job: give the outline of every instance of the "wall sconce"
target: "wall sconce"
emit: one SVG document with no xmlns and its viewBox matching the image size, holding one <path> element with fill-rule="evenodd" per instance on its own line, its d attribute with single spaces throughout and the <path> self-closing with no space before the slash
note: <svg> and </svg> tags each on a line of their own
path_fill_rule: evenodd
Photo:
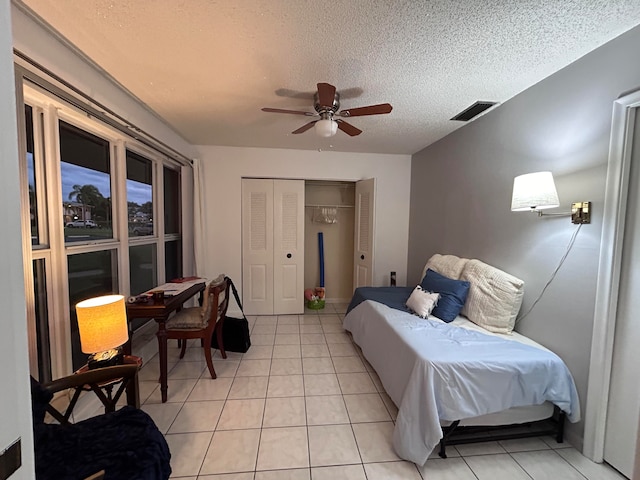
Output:
<svg viewBox="0 0 640 480">
<path fill-rule="evenodd" d="M 89 369 L 114 365 L 122 363 L 122 354 L 119 347 L 128 341 L 128 328 L 124 295 L 108 295 L 81 301 L 76 306 L 77 319 L 81 343 L 81 349 L 83 353 L 91 354 L 88 363 Z"/>
<path fill-rule="evenodd" d="M 586 224 L 590 223 L 591 208 L 591 202 L 576 202 L 572 203 L 571 212 L 563 213 L 546 213 L 541 210 L 545 209 L 556 208 L 560 205 L 552 173 L 548 172 L 538 172 L 518 176 L 514 178 L 511 211 L 528 211 L 535 212 L 540 216 L 571 216 L 572 223 L 577 224 Z"/>
</svg>

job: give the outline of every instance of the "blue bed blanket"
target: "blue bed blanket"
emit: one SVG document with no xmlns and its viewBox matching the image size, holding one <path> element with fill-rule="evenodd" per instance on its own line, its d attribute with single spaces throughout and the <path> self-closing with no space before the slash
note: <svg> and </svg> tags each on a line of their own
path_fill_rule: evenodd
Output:
<svg viewBox="0 0 640 480">
<path fill-rule="evenodd" d="M 355 291 L 347 310 L 347 314 L 358 305 L 367 300 L 376 301 L 395 309 L 407 312 L 411 312 L 405 304 L 415 287 L 358 287 Z"/>
</svg>

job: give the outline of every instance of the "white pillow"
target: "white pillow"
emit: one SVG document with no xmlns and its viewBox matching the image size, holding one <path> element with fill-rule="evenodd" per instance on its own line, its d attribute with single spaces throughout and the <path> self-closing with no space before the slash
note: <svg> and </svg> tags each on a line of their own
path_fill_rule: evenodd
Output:
<svg viewBox="0 0 640 480">
<path fill-rule="evenodd" d="M 461 313 L 474 323 L 492 332 L 508 334 L 513 330 L 516 318 L 522 303 L 524 292 L 524 281 L 496 268 L 474 259 L 467 262 L 460 278 L 471 283 L 466 302 Z"/>
<path fill-rule="evenodd" d="M 439 294 L 425 291 L 420 285 L 416 286 L 406 303 L 407 306 L 417 315 L 423 318 L 427 318 L 435 306 L 439 298 Z"/>
<path fill-rule="evenodd" d="M 456 280 L 460 279 L 460 275 L 469 259 L 458 257 L 454 255 L 448 255 L 434 254 L 427 262 L 423 270 L 422 277 L 426 276 L 427 269 L 433 270 L 449 278 Z"/>
</svg>

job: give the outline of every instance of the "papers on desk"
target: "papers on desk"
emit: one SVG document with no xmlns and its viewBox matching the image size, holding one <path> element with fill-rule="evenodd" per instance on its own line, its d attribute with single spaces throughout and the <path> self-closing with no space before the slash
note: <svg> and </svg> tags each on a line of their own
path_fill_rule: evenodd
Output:
<svg viewBox="0 0 640 480">
<path fill-rule="evenodd" d="M 205 278 L 198 278 L 193 280 L 177 283 L 166 283 L 158 286 L 144 293 L 146 295 L 150 295 L 156 291 L 163 291 L 165 297 L 169 297 L 177 295 L 185 291 L 191 287 L 195 284 L 207 282 Z"/>
</svg>

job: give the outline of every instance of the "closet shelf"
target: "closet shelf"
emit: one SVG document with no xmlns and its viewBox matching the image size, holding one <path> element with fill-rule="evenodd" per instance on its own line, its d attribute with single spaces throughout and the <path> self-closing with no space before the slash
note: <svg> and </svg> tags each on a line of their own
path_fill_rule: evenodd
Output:
<svg viewBox="0 0 640 480">
<path fill-rule="evenodd" d="M 356 206 L 354 205 L 339 205 L 319 204 L 308 204 L 304 206 L 306 207 L 317 208 L 353 208 Z"/>
</svg>

